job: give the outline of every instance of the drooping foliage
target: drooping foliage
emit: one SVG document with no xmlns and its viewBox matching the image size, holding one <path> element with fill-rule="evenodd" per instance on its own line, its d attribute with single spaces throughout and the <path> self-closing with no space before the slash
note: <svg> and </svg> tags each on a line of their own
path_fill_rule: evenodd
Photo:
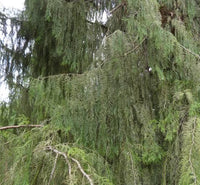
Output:
<svg viewBox="0 0 200 185">
<path fill-rule="evenodd" d="M 197 0 L 172 1 L 154 0 L 150 1 L 142 0 L 113 1 L 63 0 L 25 0 L 25 10 L 19 16 L 11 19 L 12 35 L 16 40 L 9 45 L 5 45 L 5 40 L 1 39 L 1 65 L 8 69 L 5 74 L 11 89 L 10 102 L 1 106 L 1 126 L 18 125 L 41 124 L 39 128 L 29 129 L 0 130 L 0 163 L 4 165 L 0 169 L 0 183 L 5 184 L 132 184 L 138 185 L 143 184 L 161 185 L 172 184 L 192 184 L 196 185 L 200 183 L 199 150 L 200 126 L 200 96 L 199 92 L 200 76 L 199 36 L 200 32 L 199 12 L 200 4 Z M 8 17 L 2 13 L 0 19 L 4 29 Z M 101 18 L 106 15 L 108 20 L 104 23 Z"/>
</svg>

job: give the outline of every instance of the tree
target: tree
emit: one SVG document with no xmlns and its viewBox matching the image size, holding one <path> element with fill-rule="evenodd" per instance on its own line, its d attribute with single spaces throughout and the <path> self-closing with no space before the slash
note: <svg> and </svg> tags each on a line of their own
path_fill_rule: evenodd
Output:
<svg viewBox="0 0 200 185">
<path fill-rule="evenodd" d="M 4 184 L 135 184 L 199 184 L 200 179 L 199 156 L 200 119 L 199 114 L 200 103 L 199 96 L 199 45 L 200 23 L 198 18 L 199 2 L 195 0 L 173 1 L 169 0 L 165 1 L 160 0 L 94 1 L 74 0 L 70 1 L 58 0 L 25 0 L 26 10 L 11 20 L 11 25 L 14 30 L 13 35 L 17 33 L 16 40 L 12 42 L 12 47 L 6 45 L 3 39 L 1 43 L 2 63 L 6 66 L 6 78 L 12 90 L 10 103 L 1 106 L 1 125 L 9 129 L 1 128 L 0 143 L 0 163 L 4 165 L 0 169 L 0 182 Z M 109 15 L 107 23 L 102 23 L 100 18 L 105 12 Z M 0 18 L 4 27 L 8 17 L 2 13 Z M 18 126 L 12 127 L 7 127 L 14 124 Z"/>
</svg>

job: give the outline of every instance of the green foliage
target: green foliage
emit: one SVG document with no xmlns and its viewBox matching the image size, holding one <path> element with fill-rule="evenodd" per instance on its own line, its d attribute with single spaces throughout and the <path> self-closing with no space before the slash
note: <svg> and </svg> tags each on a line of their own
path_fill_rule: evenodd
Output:
<svg viewBox="0 0 200 185">
<path fill-rule="evenodd" d="M 3 163 L 5 168 L 1 168 L 1 183 L 4 184 L 47 184 L 51 173 L 51 169 L 53 168 L 54 154 L 46 150 L 47 145 L 53 145 L 62 152 L 66 152 L 67 155 L 76 159 L 79 161 L 83 168 L 87 173 L 91 174 L 91 178 L 98 184 L 112 184 L 107 175 L 110 173 L 108 166 L 103 158 L 96 153 L 90 150 L 85 149 L 81 149 L 77 144 L 62 144 L 59 135 L 59 130 L 51 126 L 46 126 L 41 129 L 33 129 L 30 131 L 26 130 L 17 135 L 17 136 L 5 131 L 5 134 L 1 135 L 0 141 L 6 144 L 1 144 L 1 156 L 0 160 L 2 165 Z M 69 182 L 68 170 L 69 166 L 66 165 L 64 158 L 59 157 L 59 159 L 54 176 L 56 177 L 52 182 L 52 184 L 68 184 Z M 88 182 L 83 179 L 76 165 L 71 162 L 72 172 L 71 180 L 73 183 L 71 184 L 80 184 L 81 182 L 85 184 Z M 99 169 L 96 168 L 96 163 L 98 162 Z M 58 169 L 62 168 L 62 172 Z M 12 150 L 15 151 L 13 154 Z"/>
<path fill-rule="evenodd" d="M 196 0 L 186 1 L 157 0 L 149 1 L 143 0 L 113 1 L 73 1 L 51 0 L 46 1 L 32 0 L 26 0 L 26 9 L 22 14 L 19 25 L 17 41 L 22 42 L 17 48 L 25 56 L 11 57 L 18 51 L 5 52 L 3 57 L 8 56 L 12 58 L 12 67 L 8 59 L 4 65 L 9 67 L 6 74 L 11 73 L 13 77 L 9 77 L 16 83 L 10 83 L 11 93 L 11 99 L 8 104 L 0 105 L 1 126 L 14 125 L 42 124 L 43 128 L 20 128 L 16 130 L 2 130 L 0 136 L 0 163 L 4 165 L 0 169 L 0 184 L 48 184 L 50 180 L 52 184 L 89 184 L 88 179 L 80 169 L 90 176 L 94 184 L 150 184 L 155 185 L 164 184 L 199 184 L 200 179 L 199 156 L 199 103 L 199 57 L 199 24 L 197 12 L 199 5 Z M 110 9 L 112 15 L 104 26 L 97 18 Z M 18 70 L 18 78 L 14 77 L 14 70 Z M 8 50 L 5 46 L 1 48 L 1 53 Z M 28 47 L 29 55 L 25 55 Z M 80 163 L 78 167 L 76 160 Z M 67 156 L 67 161 L 63 154 Z"/>
<path fill-rule="evenodd" d="M 183 129 L 184 129 L 184 137 L 185 135 L 183 142 L 183 157 L 181 163 L 181 168 L 180 179 L 179 184 L 199 184 L 200 177 L 199 175 L 200 171 L 199 166 L 199 157 L 198 159 L 199 151 L 199 138 L 200 134 L 199 125 L 199 118 L 197 117 L 191 117 L 185 125 Z"/>
</svg>

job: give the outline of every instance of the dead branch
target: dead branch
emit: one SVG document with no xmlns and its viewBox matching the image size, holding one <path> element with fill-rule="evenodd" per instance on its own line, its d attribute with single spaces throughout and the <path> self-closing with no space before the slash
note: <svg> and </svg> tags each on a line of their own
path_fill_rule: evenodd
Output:
<svg viewBox="0 0 200 185">
<path fill-rule="evenodd" d="M 69 173 L 69 177 L 71 180 L 71 165 L 66 154 L 63 152 L 61 152 L 57 150 L 50 146 L 48 146 L 47 145 L 46 150 L 54 151 L 53 152 L 62 156 L 65 158 L 66 162 L 68 165 L 69 171 L 68 169 Z"/>
<path fill-rule="evenodd" d="M 50 177 L 48 184 L 49 185 L 50 185 L 52 179 L 55 171 L 58 157 L 59 154 L 57 152 L 56 157 L 54 163 L 54 164 Z"/>
<path fill-rule="evenodd" d="M 69 169 L 69 175 L 71 176 L 71 165 L 66 154 L 63 152 L 61 152 L 55 149 L 51 146 L 47 146 L 46 149 L 47 150 L 53 151 L 55 153 L 63 156 L 65 159 L 68 165 Z M 90 184 L 90 185 L 94 185 L 93 181 L 92 180 L 89 176 L 83 169 L 79 161 L 72 157 L 69 157 L 72 161 L 76 163 L 83 176 L 86 177 Z M 69 178 L 71 179 L 71 177 Z"/>
<path fill-rule="evenodd" d="M 70 157 L 72 161 L 74 161 L 77 165 L 82 174 L 87 178 L 90 183 L 90 185 L 94 185 L 92 180 L 89 176 L 83 169 L 80 164 L 79 161 L 71 157 Z"/>
<path fill-rule="evenodd" d="M 12 125 L 14 126 L 10 126 L 0 127 L 0 130 L 15 129 L 18 128 L 36 128 L 43 127 L 43 125 Z"/>
</svg>

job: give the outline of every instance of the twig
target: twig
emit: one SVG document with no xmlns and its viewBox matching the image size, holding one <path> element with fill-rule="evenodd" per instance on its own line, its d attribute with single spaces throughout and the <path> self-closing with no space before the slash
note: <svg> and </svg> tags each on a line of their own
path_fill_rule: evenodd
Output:
<svg viewBox="0 0 200 185">
<path fill-rule="evenodd" d="M 100 65 L 101 68 L 107 61 L 108 61 L 113 59 L 117 57 L 120 58 L 126 57 L 127 56 L 132 53 L 139 48 L 142 43 L 148 38 L 146 37 L 144 38 L 143 39 L 138 45 L 137 45 L 132 49 L 121 55 L 108 58 L 103 61 Z"/>
<path fill-rule="evenodd" d="M 107 31 L 108 29 L 108 27 L 106 25 L 102 24 L 101 23 L 96 21 L 94 22 L 87 20 L 86 21 L 86 22 L 92 25 L 96 25 L 94 24 L 98 25 L 103 29 Z"/>
<path fill-rule="evenodd" d="M 56 165 L 58 157 L 58 155 L 60 154 L 56 153 L 56 157 L 54 163 L 54 164 L 50 177 L 48 184 L 49 185 L 50 185 L 52 179 L 56 168 Z"/>
<path fill-rule="evenodd" d="M 120 8 L 126 5 L 126 1 L 123 1 L 122 3 L 118 5 L 109 12 L 109 14 L 112 14 Z"/>
<path fill-rule="evenodd" d="M 0 127 L 0 130 L 15 129 L 16 128 L 32 128 L 43 127 L 43 125 L 12 125 L 14 126 L 10 126 Z"/>
<path fill-rule="evenodd" d="M 124 52 L 124 56 L 126 56 L 130 54 L 136 50 L 146 39 L 148 37 L 143 38 L 143 40 L 139 43 L 141 44 L 139 44 L 132 49 L 128 51 L 125 53 Z"/>
<path fill-rule="evenodd" d="M 122 2 L 121 4 L 118 5 L 109 12 L 110 14 L 114 14 L 112 13 L 114 12 L 119 9 L 119 8 L 123 6 Z"/>
<path fill-rule="evenodd" d="M 92 180 L 89 176 L 83 169 L 80 164 L 79 161 L 78 161 L 75 159 L 71 157 L 70 157 L 72 161 L 74 161 L 77 165 L 83 175 L 87 178 L 90 183 L 90 185 L 94 185 Z"/>
<path fill-rule="evenodd" d="M 193 52 L 187 48 L 180 44 L 178 45 L 189 53 L 191 54 L 200 60 L 200 55 L 197 54 Z"/>
</svg>

